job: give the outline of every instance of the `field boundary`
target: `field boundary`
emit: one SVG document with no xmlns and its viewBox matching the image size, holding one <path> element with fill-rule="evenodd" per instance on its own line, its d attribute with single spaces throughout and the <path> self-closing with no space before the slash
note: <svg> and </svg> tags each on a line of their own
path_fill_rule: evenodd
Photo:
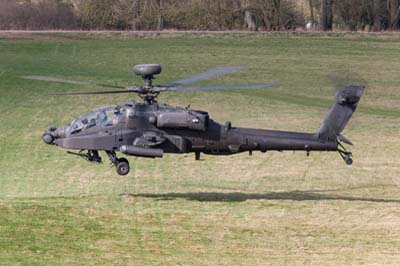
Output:
<svg viewBox="0 0 400 266">
<path fill-rule="evenodd" d="M 120 31 L 98 30 L 92 30 L 88 31 L 84 30 L 50 30 L 40 31 L 18 30 L 8 30 L 4 31 L 0 31 L 0 39 L 29 39 L 50 40 L 54 39 L 58 40 L 69 39 L 99 39 L 108 38 L 119 39 L 142 38 L 163 38 L 186 37 L 204 37 L 227 36 L 241 36 L 243 35 L 261 37 L 316 37 L 348 37 L 352 38 L 365 37 L 373 37 L 377 38 L 394 37 L 400 38 L 400 32 L 360 32 L 338 31 L 327 32 L 319 31 L 283 31 L 277 32 L 255 31 L 196 31 L 192 30 L 188 31 L 166 30 L 160 31 Z"/>
</svg>

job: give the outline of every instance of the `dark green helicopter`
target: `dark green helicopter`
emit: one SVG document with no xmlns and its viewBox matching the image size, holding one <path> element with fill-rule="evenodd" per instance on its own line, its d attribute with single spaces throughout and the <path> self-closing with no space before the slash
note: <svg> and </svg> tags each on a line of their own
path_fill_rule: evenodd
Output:
<svg viewBox="0 0 400 266">
<path fill-rule="evenodd" d="M 314 133 L 304 133 L 233 127 L 230 122 L 220 124 L 210 118 L 208 112 L 184 108 L 173 107 L 169 105 L 157 103 L 156 98 L 160 93 L 168 91 L 188 91 L 253 88 L 263 88 L 276 86 L 279 84 L 258 84 L 182 87 L 184 85 L 224 74 L 241 70 L 244 67 L 223 67 L 166 84 L 160 85 L 153 85 L 154 76 L 161 73 L 161 66 L 157 64 L 136 65 L 133 70 L 137 75 L 141 76 L 144 82 L 144 86 L 137 86 L 127 87 L 69 80 L 40 76 L 28 76 L 23 78 L 30 79 L 75 84 L 92 85 L 122 89 L 109 91 L 59 93 L 65 95 L 134 93 L 138 94 L 144 100 L 143 104 L 134 102 L 97 109 L 73 120 L 71 124 L 60 127 L 49 127 L 42 136 L 43 141 L 48 144 L 81 151 L 68 153 L 81 156 L 91 162 L 103 162 L 98 151 L 105 151 L 119 175 L 127 175 L 130 170 L 129 162 L 124 158 L 117 157 L 117 151 L 127 155 L 153 158 L 162 157 L 164 153 L 194 153 L 196 161 L 200 159 L 200 154 L 225 155 L 247 152 L 251 155 L 253 151 L 263 151 L 305 150 L 308 155 L 310 151 L 338 151 L 343 160 L 349 165 L 353 163 L 352 154 L 343 147 L 342 143 L 353 144 L 345 137 L 341 133 L 355 110 L 364 91 L 365 87 L 360 85 L 349 85 L 337 92 L 333 105 L 328 115 L 323 122 L 318 132 Z"/>
</svg>

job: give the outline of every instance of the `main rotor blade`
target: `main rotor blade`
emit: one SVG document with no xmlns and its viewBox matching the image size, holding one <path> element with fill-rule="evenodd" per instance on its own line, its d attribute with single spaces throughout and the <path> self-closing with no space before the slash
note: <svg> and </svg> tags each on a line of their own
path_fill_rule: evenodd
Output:
<svg viewBox="0 0 400 266">
<path fill-rule="evenodd" d="M 125 89 L 129 87 L 122 86 L 118 86 L 106 84 L 97 83 L 93 82 L 78 81 L 72 80 L 67 80 L 58 78 L 43 76 L 25 76 L 21 77 L 24 79 L 35 80 L 45 81 L 54 82 L 71 84 L 88 85 L 93 85 L 95 86 L 106 87 L 114 88 Z"/>
<path fill-rule="evenodd" d="M 128 90 L 124 91 L 103 91 L 85 92 L 65 92 L 55 93 L 51 93 L 51 95 L 88 95 L 105 94 L 112 94 L 129 93 L 137 93 L 137 91 L 135 90 Z"/>
<path fill-rule="evenodd" d="M 279 86 L 281 84 L 275 83 L 269 83 L 265 84 L 250 84 L 234 85 L 230 85 L 212 86 L 214 85 L 208 86 L 202 86 L 184 87 L 172 88 L 168 88 L 169 91 L 176 91 L 180 92 L 189 91 L 199 91 L 214 90 L 235 89 L 244 89 L 265 88 L 270 88 Z"/>
<path fill-rule="evenodd" d="M 231 67 L 221 67 L 202 73 L 182 79 L 165 84 L 164 84 L 160 86 L 169 87 L 175 87 L 180 86 L 191 83 L 215 77 L 225 74 L 239 71 L 246 68 L 247 67 L 237 66 L 233 66 Z"/>
</svg>

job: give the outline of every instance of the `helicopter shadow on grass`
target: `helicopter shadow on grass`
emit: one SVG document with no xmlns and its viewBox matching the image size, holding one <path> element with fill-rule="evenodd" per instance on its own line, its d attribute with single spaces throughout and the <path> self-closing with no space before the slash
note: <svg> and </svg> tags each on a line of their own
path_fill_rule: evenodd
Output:
<svg viewBox="0 0 400 266">
<path fill-rule="evenodd" d="M 302 191 L 294 190 L 296 191 L 282 192 L 252 193 L 234 192 L 205 192 L 161 193 L 140 193 L 136 194 L 128 193 L 121 194 L 121 196 L 137 197 L 154 198 L 160 200 L 168 200 L 183 199 L 204 202 L 243 202 L 247 200 L 279 200 L 302 201 L 322 201 L 326 200 L 337 201 L 349 201 L 351 202 L 356 201 L 376 203 L 400 203 L 400 200 L 394 199 L 389 199 L 365 197 L 357 197 L 329 194 L 324 194 L 323 191 Z"/>
</svg>

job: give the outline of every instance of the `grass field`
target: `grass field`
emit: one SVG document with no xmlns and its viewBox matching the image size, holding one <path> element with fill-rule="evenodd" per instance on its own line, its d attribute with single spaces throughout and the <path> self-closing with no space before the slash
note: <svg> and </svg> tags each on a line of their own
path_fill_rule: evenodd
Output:
<svg viewBox="0 0 400 266">
<path fill-rule="evenodd" d="M 79 38 L 61 34 L 49 34 L 46 39 L 0 39 L 0 265 L 398 265 L 400 258 L 400 90 L 400 36 L 358 35 L 324 35 L 302 36 L 279 34 L 269 35 L 247 34 L 190 35 L 144 38 Z M 221 122 L 228 120 L 238 126 L 315 132 L 331 104 L 336 86 L 349 81 L 364 82 L 368 89 L 344 134 L 356 144 L 352 148 L 355 164 L 348 168 L 336 153 L 311 153 L 308 158 L 303 152 L 241 154 L 229 157 L 203 156 L 201 162 L 194 161 L 194 155 L 167 156 L 160 160 L 129 158 L 133 170 L 129 176 L 120 178 L 108 164 L 94 165 L 66 154 L 64 150 L 43 144 L 40 136 L 47 126 L 68 124 L 75 117 L 96 107 L 134 100 L 133 96 L 59 97 L 49 96 L 50 91 L 89 90 L 96 88 L 22 80 L 18 77 L 25 75 L 44 75 L 115 84 L 141 83 L 138 77 L 133 77 L 132 68 L 136 63 L 163 63 L 163 72 L 156 82 L 165 82 L 220 66 L 233 65 L 249 66 L 253 69 L 206 81 L 200 84 L 278 82 L 283 84 L 280 88 L 230 91 L 175 93 L 161 95 L 160 100 L 176 105 L 208 110 L 214 119 Z"/>
</svg>

